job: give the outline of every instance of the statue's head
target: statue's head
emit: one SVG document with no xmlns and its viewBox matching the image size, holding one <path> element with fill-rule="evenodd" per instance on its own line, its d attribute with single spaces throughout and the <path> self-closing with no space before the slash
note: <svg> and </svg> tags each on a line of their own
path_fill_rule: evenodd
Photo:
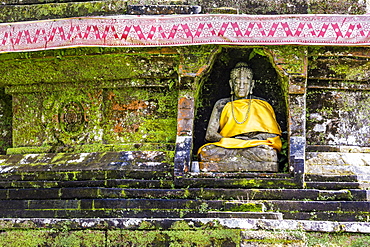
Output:
<svg viewBox="0 0 370 247">
<path fill-rule="evenodd" d="M 243 62 L 239 62 L 231 72 L 229 81 L 231 89 L 231 94 L 235 94 L 236 97 L 241 98 L 245 97 L 252 93 L 253 88 L 254 86 L 253 73 L 251 69 L 247 64 Z"/>
</svg>

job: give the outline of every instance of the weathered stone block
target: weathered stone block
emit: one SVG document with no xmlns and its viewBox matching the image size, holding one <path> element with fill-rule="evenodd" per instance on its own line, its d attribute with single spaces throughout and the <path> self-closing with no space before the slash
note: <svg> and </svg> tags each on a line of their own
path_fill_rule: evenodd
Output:
<svg viewBox="0 0 370 247">
<path fill-rule="evenodd" d="M 276 247 L 280 246 L 289 247 L 302 247 L 306 246 L 305 242 L 306 238 L 305 236 L 305 232 L 297 231 L 277 231 L 255 230 L 256 231 L 250 230 L 241 231 L 242 244 L 240 245 L 243 247 L 252 247 L 265 246 Z"/>
<path fill-rule="evenodd" d="M 358 166 L 360 170 L 362 165 L 364 169 L 370 165 L 370 153 L 352 153 L 330 152 L 308 152 L 307 155 L 307 165 L 315 165 L 336 166 L 334 165 L 341 166 L 348 166 L 346 167 L 352 166 L 352 169 L 356 169 L 355 166 Z M 331 173 L 330 175 L 335 175 Z"/>
<path fill-rule="evenodd" d="M 277 151 L 271 147 L 266 145 L 262 145 L 255 147 L 239 149 L 237 148 L 232 148 L 232 149 L 220 147 L 213 145 L 208 145 L 200 149 L 202 150 L 198 153 L 199 161 L 200 159 L 199 166 L 200 170 L 204 172 L 233 172 L 253 171 L 278 172 L 278 162 Z"/>
<path fill-rule="evenodd" d="M 310 91 L 307 97 L 307 106 L 309 115 L 307 120 L 307 138 L 309 144 L 318 145 L 336 145 L 359 146 L 367 147 L 370 142 L 369 120 L 370 110 L 369 92 L 365 91 L 345 91 L 323 90 L 310 90 Z"/>
<path fill-rule="evenodd" d="M 330 79 L 343 80 L 366 81 L 369 79 L 370 75 L 369 71 L 370 63 L 366 59 L 360 58 L 354 58 L 352 54 L 351 56 L 345 57 L 338 57 L 330 58 L 326 57 L 314 59 L 310 60 L 308 68 L 309 79 Z"/>
<path fill-rule="evenodd" d="M 235 163 L 229 162 L 199 162 L 200 171 L 205 172 L 260 172 L 277 172 L 278 170 L 278 164 L 275 162 L 264 162 L 242 163 L 241 165 L 240 161 L 236 161 Z"/>
<path fill-rule="evenodd" d="M 225 188 L 263 188 L 267 189 L 276 188 L 296 188 L 300 186 L 293 179 L 281 178 L 282 179 L 276 178 L 270 178 L 266 179 L 262 178 L 223 178 L 225 177 L 218 178 L 214 178 L 216 174 L 213 174 L 207 178 L 182 178 L 175 181 L 176 186 L 182 187 L 186 187 L 190 186 L 195 188 L 200 187 Z"/>
<path fill-rule="evenodd" d="M 60 189 L 56 188 L 45 188 L 43 189 L 13 189 L 7 190 L 8 194 L 7 198 L 11 200 L 40 199 L 59 199 Z"/>
<path fill-rule="evenodd" d="M 193 133 L 194 123 L 194 119 L 179 119 L 177 123 L 178 124 L 177 131 L 177 136 L 189 136 Z"/>
<path fill-rule="evenodd" d="M 306 98 L 302 95 L 296 94 L 298 95 L 289 95 L 288 102 L 288 110 L 290 114 L 289 115 L 288 121 L 290 136 L 305 136 L 306 114 Z"/>
</svg>

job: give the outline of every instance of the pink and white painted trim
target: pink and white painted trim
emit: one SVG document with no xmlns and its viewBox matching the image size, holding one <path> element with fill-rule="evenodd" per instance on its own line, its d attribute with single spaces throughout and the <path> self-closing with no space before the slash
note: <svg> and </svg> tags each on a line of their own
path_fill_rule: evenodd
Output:
<svg viewBox="0 0 370 247">
<path fill-rule="evenodd" d="M 210 44 L 241 45 L 324 45 L 363 46 L 370 45 L 370 15 L 220 15 L 203 14 L 199 15 L 142 16 L 85 17 L 0 24 L 0 52 L 11 52 L 30 51 L 85 46 L 126 47 L 164 46 L 176 46 Z"/>
</svg>

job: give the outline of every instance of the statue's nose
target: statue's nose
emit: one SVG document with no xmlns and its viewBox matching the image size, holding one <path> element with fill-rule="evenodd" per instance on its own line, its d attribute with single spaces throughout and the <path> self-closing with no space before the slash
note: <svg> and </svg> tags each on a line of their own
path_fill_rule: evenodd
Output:
<svg viewBox="0 0 370 247">
<path fill-rule="evenodd" d="M 245 87 L 245 83 L 243 79 L 240 81 L 240 83 L 239 87 L 242 89 L 246 88 Z"/>
</svg>

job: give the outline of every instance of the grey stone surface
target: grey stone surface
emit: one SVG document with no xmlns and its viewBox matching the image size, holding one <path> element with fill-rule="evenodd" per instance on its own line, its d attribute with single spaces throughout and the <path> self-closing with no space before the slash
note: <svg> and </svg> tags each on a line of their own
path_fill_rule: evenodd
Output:
<svg viewBox="0 0 370 247">
<path fill-rule="evenodd" d="M 167 152 L 155 151 L 125 151 L 121 152 L 91 153 L 79 153 L 75 154 L 71 153 L 58 153 L 14 155 L 0 155 L 0 174 L 4 174 L 12 172 L 17 172 L 54 171 L 70 171 L 93 170 L 118 170 L 122 169 L 155 170 L 159 170 L 165 167 L 170 167 L 169 163 L 173 161 L 168 161 Z"/>
<path fill-rule="evenodd" d="M 260 247 L 264 246 L 269 247 L 275 247 L 279 246 L 289 247 L 287 246 L 296 247 L 305 246 L 305 233 L 301 231 L 275 231 L 253 230 L 246 230 L 241 232 L 242 240 L 242 244 L 239 246 L 245 247 L 249 247 L 256 246 Z"/>
<path fill-rule="evenodd" d="M 266 145 L 262 145 L 257 147 L 252 148 L 240 149 L 229 149 L 213 145 L 205 146 L 200 154 L 200 159 L 199 166 L 201 171 L 263 171 L 278 172 L 278 159 L 276 150 Z"/>
<path fill-rule="evenodd" d="M 8 218 L 0 219 L 0 230 L 15 229 L 26 229 L 30 227 L 37 229 L 60 229 L 67 223 L 70 229 L 86 229 L 90 228 L 99 229 L 139 229 L 143 222 L 148 222 L 161 229 L 168 229 L 174 222 L 181 221 L 186 221 L 189 225 L 201 227 L 209 223 L 216 223 L 221 226 L 233 229 L 258 230 L 278 230 L 282 231 L 289 230 L 312 231 L 323 232 L 339 232 L 362 233 L 370 233 L 370 222 L 343 222 L 321 221 L 291 220 L 248 219 L 232 218 L 230 219 L 226 218 L 222 219 L 218 218 L 176 218 L 170 219 L 160 218 L 156 219 L 140 218 L 98 218 L 64 219 L 56 218 L 52 219 L 48 218 L 16 218 L 12 219 Z"/>
<path fill-rule="evenodd" d="M 370 153 L 360 153 L 338 152 L 306 152 L 306 164 L 305 173 L 309 175 L 334 176 L 356 176 L 356 182 L 361 183 L 360 188 L 368 188 L 370 185 Z"/>
</svg>

